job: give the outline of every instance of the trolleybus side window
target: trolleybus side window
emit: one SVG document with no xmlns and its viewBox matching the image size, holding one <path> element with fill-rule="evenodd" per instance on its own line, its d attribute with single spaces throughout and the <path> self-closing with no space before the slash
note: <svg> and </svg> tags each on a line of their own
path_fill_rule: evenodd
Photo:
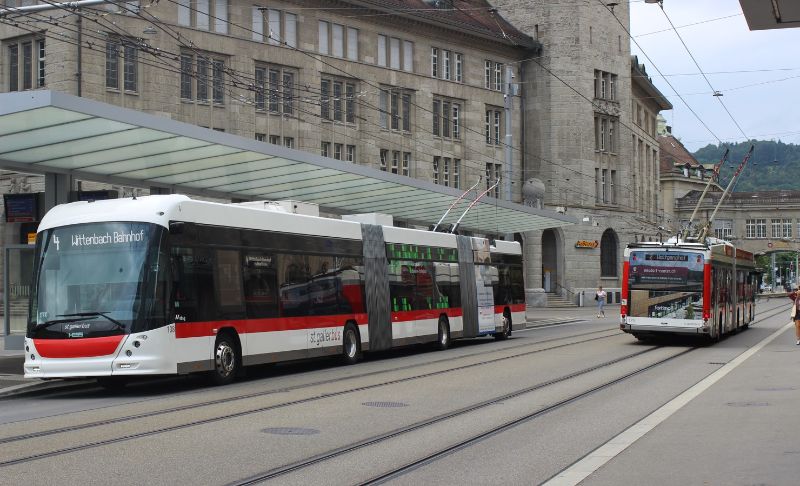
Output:
<svg viewBox="0 0 800 486">
<path fill-rule="evenodd" d="M 216 318 L 231 319 L 240 319 L 245 317 L 245 311 L 243 299 L 242 276 L 240 258 L 240 254 L 238 250 L 215 250 L 215 257 L 214 276 L 219 315 Z"/>
<path fill-rule="evenodd" d="M 458 264 L 448 262 L 457 262 L 457 250 L 453 248 L 444 248 L 416 245 L 389 243 L 386 245 L 391 307 L 392 311 L 402 311 L 444 309 L 458 306 L 460 301 L 460 290 L 458 286 Z"/>
<path fill-rule="evenodd" d="M 212 320 L 216 319 L 214 288 L 213 261 L 211 249 L 203 248 L 172 247 L 173 263 L 173 302 L 177 321 L 194 322 Z"/>
<path fill-rule="evenodd" d="M 307 280 L 309 280 L 308 261 L 306 255 L 284 254 L 278 254 L 278 260 L 279 264 L 278 269 L 279 292 L 281 315 L 283 317 L 296 317 L 309 315 L 310 309 Z"/>
<path fill-rule="evenodd" d="M 278 295 L 277 274 L 275 266 L 276 262 L 275 256 L 271 254 L 254 250 L 248 250 L 244 252 L 243 268 L 244 290 L 244 301 L 248 318 L 261 318 L 278 317 Z"/>
</svg>

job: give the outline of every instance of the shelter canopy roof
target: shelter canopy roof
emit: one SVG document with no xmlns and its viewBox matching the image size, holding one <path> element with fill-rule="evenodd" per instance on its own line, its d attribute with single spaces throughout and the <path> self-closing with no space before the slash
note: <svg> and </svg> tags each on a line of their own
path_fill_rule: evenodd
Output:
<svg viewBox="0 0 800 486">
<path fill-rule="evenodd" d="M 79 178 L 145 187 L 165 187 L 175 192 L 247 200 L 273 200 L 290 199 L 315 203 L 323 210 L 339 214 L 379 212 L 416 224 L 429 225 L 436 222 L 463 191 L 375 169 L 212 130 L 144 113 L 58 92 L 43 90 L 0 94 L 0 167 L 35 173 L 68 173 Z M 492 198 L 484 198 L 471 209 L 460 226 L 472 232 L 495 234 L 552 228 L 576 223 L 574 218 L 548 210 L 543 210 Z M 474 194 L 464 199 L 453 209 L 444 223 L 454 223 L 474 198 Z"/>
</svg>

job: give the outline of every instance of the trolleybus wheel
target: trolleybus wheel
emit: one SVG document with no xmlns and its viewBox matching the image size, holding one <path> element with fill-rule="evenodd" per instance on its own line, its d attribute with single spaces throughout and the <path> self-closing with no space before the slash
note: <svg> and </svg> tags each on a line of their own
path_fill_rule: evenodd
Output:
<svg viewBox="0 0 800 486">
<path fill-rule="evenodd" d="M 511 316 L 507 309 L 503 312 L 502 323 L 502 331 L 494 334 L 495 340 L 504 340 L 508 338 L 511 334 L 511 329 L 512 325 Z"/>
<path fill-rule="evenodd" d="M 238 371 L 240 360 L 239 361 L 238 347 L 234 339 L 229 332 L 225 332 L 217 336 L 214 347 L 214 369 L 210 374 L 210 379 L 213 384 L 218 385 L 225 385 L 231 383 L 235 378 Z"/>
<path fill-rule="evenodd" d="M 449 348 L 451 343 L 450 336 L 449 323 L 445 317 L 440 317 L 438 324 L 438 334 L 436 346 L 438 350 L 445 350 Z"/>
<path fill-rule="evenodd" d="M 345 364 L 350 365 L 357 363 L 360 359 L 361 355 L 361 348 L 359 335 L 355 325 L 352 323 L 345 324 L 343 335 L 343 340 L 342 359 Z"/>
</svg>

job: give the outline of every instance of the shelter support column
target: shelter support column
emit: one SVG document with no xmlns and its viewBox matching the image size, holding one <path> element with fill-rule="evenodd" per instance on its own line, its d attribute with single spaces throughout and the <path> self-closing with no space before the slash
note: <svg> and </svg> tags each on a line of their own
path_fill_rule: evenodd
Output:
<svg viewBox="0 0 800 486">
<path fill-rule="evenodd" d="M 44 212 L 48 211 L 58 204 L 62 204 L 70 202 L 70 193 L 73 188 L 73 178 L 70 174 L 52 173 L 45 173 L 45 205 Z"/>
</svg>

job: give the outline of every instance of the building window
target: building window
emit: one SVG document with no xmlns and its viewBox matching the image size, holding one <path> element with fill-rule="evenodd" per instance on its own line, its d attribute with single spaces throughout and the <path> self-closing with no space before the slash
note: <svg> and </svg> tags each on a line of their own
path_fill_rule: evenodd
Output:
<svg viewBox="0 0 800 486">
<path fill-rule="evenodd" d="M 463 54 L 436 47 L 431 47 L 431 76 L 435 78 L 439 78 L 458 82 L 462 82 L 463 78 Z"/>
<path fill-rule="evenodd" d="M 252 39 L 259 42 L 264 42 L 265 38 L 268 43 L 274 45 L 286 45 L 292 47 L 297 47 L 297 15 L 295 14 L 275 9 L 254 6 L 252 9 Z"/>
<path fill-rule="evenodd" d="M 714 236 L 719 239 L 728 240 L 732 239 L 733 233 L 733 220 L 717 219 L 713 223 Z"/>
<path fill-rule="evenodd" d="M 617 196 L 616 192 L 617 184 L 617 170 L 610 170 L 609 186 L 610 202 L 612 204 L 617 204 Z"/>
<path fill-rule="evenodd" d="M 281 113 L 289 115 L 293 114 L 294 110 L 294 93 L 295 73 L 285 68 L 261 66 L 257 65 L 255 69 L 255 82 L 256 86 L 255 101 L 256 109 L 262 111 L 268 110 L 273 113 Z"/>
<path fill-rule="evenodd" d="M 352 60 L 358 60 L 358 29 L 326 21 L 319 21 L 318 51 L 322 54 L 342 58 L 346 58 Z"/>
<path fill-rule="evenodd" d="M 411 104 L 411 95 L 401 90 L 395 89 L 382 89 L 379 94 L 380 124 L 381 128 L 409 132 L 411 128 L 410 118 Z"/>
<path fill-rule="evenodd" d="M 8 45 L 9 69 L 9 91 L 27 90 L 43 87 L 45 86 L 45 40 L 41 39 L 23 38 L 25 39 L 15 41 Z"/>
<path fill-rule="evenodd" d="M 178 24 L 182 26 L 192 27 L 203 30 L 210 30 L 211 26 L 211 19 L 213 19 L 213 31 L 217 33 L 227 34 L 228 30 L 228 4 L 227 0 L 178 0 Z"/>
<path fill-rule="evenodd" d="M 265 142 L 266 140 L 266 134 L 262 133 L 255 133 L 255 139 L 256 141 Z"/>
<path fill-rule="evenodd" d="M 269 138 L 269 143 L 275 145 L 280 145 L 280 136 L 276 135 L 270 135 Z"/>
<path fill-rule="evenodd" d="M 746 229 L 746 238 L 766 238 L 767 231 L 766 230 L 766 219 L 747 219 L 745 227 Z"/>
<path fill-rule="evenodd" d="M 400 151 L 392 151 L 391 173 L 396 174 L 400 173 L 399 172 L 400 158 Z"/>
<path fill-rule="evenodd" d="M 288 148 L 294 148 L 295 144 L 294 143 L 294 138 L 292 137 L 284 137 L 284 146 Z"/>
<path fill-rule="evenodd" d="M 339 143 L 335 143 L 334 146 L 334 153 L 333 158 L 338 160 L 342 160 L 344 145 Z"/>
<path fill-rule="evenodd" d="M 618 122 L 618 118 L 601 115 L 596 113 L 594 118 L 595 134 L 595 150 L 603 152 L 615 153 L 618 145 L 618 130 L 616 129 Z"/>
<path fill-rule="evenodd" d="M 209 93 L 215 105 L 224 103 L 224 60 L 208 55 L 181 54 L 181 99 L 186 100 L 196 100 L 200 102 L 209 102 Z"/>
<path fill-rule="evenodd" d="M 611 229 L 607 229 L 603 234 L 601 238 L 600 250 L 601 254 L 601 277 L 618 277 L 618 264 L 617 259 L 618 249 L 618 240 L 615 232 Z"/>
<path fill-rule="evenodd" d="M 496 108 L 494 109 L 488 108 L 485 113 L 485 143 L 491 145 L 501 145 L 502 121 L 502 114 L 500 110 Z"/>
<path fill-rule="evenodd" d="M 456 140 L 460 139 L 460 129 L 461 101 L 435 97 L 433 101 L 433 126 L 432 131 L 433 135 Z"/>
<path fill-rule="evenodd" d="M 356 160 L 356 146 L 354 145 L 347 145 L 346 150 L 346 160 L 349 162 L 355 162 Z"/>
<path fill-rule="evenodd" d="M 388 150 L 384 149 L 380 149 L 380 170 L 385 171 L 387 170 L 387 166 Z"/>
<path fill-rule="evenodd" d="M 599 70 L 594 70 L 594 97 L 597 99 L 603 99 L 613 101 L 617 101 L 617 75 Z M 640 125 L 640 119 L 638 123 Z"/>
<path fill-rule="evenodd" d="M 485 60 L 485 88 L 497 91 L 503 91 L 503 80 L 504 76 L 503 71 L 503 64 L 492 60 Z"/>
<path fill-rule="evenodd" d="M 601 189 L 601 200 L 604 204 L 608 202 L 608 192 L 607 188 L 608 176 L 608 169 L 601 169 L 601 179 L 600 183 Z"/>
<path fill-rule="evenodd" d="M 486 188 L 487 190 L 494 185 L 500 180 L 502 168 L 502 164 L 486 163 Z M 500 193 L 500 186 L 498 183 L 488 194 L 488 195 L 499 199 Z"/>
<path fill-rule="evenodd" d="M 435 156 L 433 161 L 434 175 L 434 183 L 450 187 L 459 188 L 460 186 L 460 166 L 461 160 L 456 158 L 444 157 Z"/>
<path fill-rule="evenodd" d="M 402 175 L 406 176 L 410 175 L 411 153 L 409 152 L 403 152 L 402 171 Z"/>
<path fill-rule="evenodd" d="M 322 119 L 340 122 L 355 123 L 355 84 L 336 79 L 327 79 L 323 78 L 321 81 L 321 101 L 320 106 Z"/>
<path fill-rule="evenodd" d="M 330 155 L 331 144 L 332 143 L 323 141 L 322 143 L 321 141 L 321 155 L 324 157 L 329 157 Z"/>
<path fill-rule="evenodd" d="M 413 42 L 380 34 L 378 36 L 378 65 L 396 70 L 400 70 L 402 65 L 403 71 L 413 72 Z"/>
<path fill-rule="evenodd" d="M 790 219 L 771 219 L 771 238 L 792 238 L 792 225 Z"/>
</svg>

